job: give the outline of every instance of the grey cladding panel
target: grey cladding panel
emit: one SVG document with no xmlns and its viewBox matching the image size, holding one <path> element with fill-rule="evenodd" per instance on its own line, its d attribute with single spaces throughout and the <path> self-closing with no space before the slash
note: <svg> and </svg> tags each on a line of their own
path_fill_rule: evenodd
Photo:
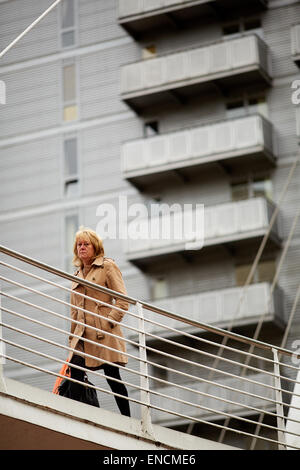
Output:
<svg viewBox="0 0 300 470">
<path fill-rule="evenodd" d="M 18 219 L 1 223 L 1 243 L 11 249 L 22 252 L 26 255 L 31 256 L 41 261 L 58 267 L 63 265 L 61 241 L 61 213 L 51 213 L 47 214 L 28 217 L 19 217 Z"/>
<path fill-rule="evenodd" d="M 43 203 L 46 204 L 60 199 L 61 195 L 60 185 L 61 181 L 60 146 L 60 142 L 56 137 L 34 141 L 1 149 L 0 167 L 3 181 L 0 187 L 0 206 L 2 211 L 15 210 Z"/>
<path fill-rule="evenodd" d="M 107 1 L 101 2 L 98 0 L 87 0 L 89 1 L 79 2 L 79 42 L 81 46 L 83 46 L 113 39 L 126 35 L 125 31 L 117 23 L 116 19 L 115 2 L 113 1 Z"/>
<path fill-rule="evenodd" d="M 290 31 L 293 24 L 297 21 L 296 19 L 300 17 L 300 4 L 295 4 L 287 7 L 283 6 L 282 8 L 269 9 L 267 13 L 263 15 L 263 24 L 264 38 L 271 51 L 273 72 L 274 77 L 286 76 L 289 74 L 297 73 L 297 69 L 291 57 L 291 36 Z"/>
<path fill-rule="evenodd" d="M 56 125 L 61 122 L 60 98 L 61 66 L 57 63 L 49 63 L 15 72 L 11 72 L 6 74 L 2 77 L 6 83 L 7 93 L 7 103 L 5 107 L 1 107 L 0 114 L 1 138 L 7 137 L 49 128 Z"/>
<path fill-rule="evenodd" d="M 116 122 L 100 127 L 88 129 L 81 132 L 81 140 L 82 144 L 81 151 L 84 156 L 84 163 L 82 167 L 83 183 L 82 188 L 83 194 L 99 193 L 113 189 L 118 191 L 122 188 L 128 187 L 128 183 L 122 179 L 121 172 L 121 143 L 128 138 L 133 137 L 137 135 L 137 129 L 140 130 L 140 126 L 137 126 L 136 119 L 134 118 L 125 122 Z"/>
<path fill-rule="evenodd" d="M 127 45 L 111 48 L 81 57 L 79 60 L 80 78 L 79 76 L 80 87 L 81 119 L 89 119 L 97 116 L 114 114 L 128 110 L 127 106 L 119 99 L 120 79 L 120 67 L 130 61 L 138 46 Z"/>
</svg>

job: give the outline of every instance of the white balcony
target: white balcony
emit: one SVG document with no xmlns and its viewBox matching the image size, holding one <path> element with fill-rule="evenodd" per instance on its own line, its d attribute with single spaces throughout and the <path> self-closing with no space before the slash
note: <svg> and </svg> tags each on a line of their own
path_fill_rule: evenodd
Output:
<svg viewBox="0 0 300 470">
<path fill-rule="evenodd" d="M 150 31 L 150 30 L 172 28 L 187 25 L 192 19 L 202 20 L 217 13 L 220 15 L 225 14 L 237 8 L 245 14 L 255 12 L 266 8 L 267 4 L 267 0 L 243 0 L 243 3 L 239 0 L 119 0 L 118 5 L 118 21 L 130 34 L 137 38 Z"/>
<path fill-rule="evenodd" d="M 127 229 L 128 236 L 124 243 L 124 250 L 128 260 L 138 265 L 143 265 L 157 262 L 157 257 L 168 256 L 179 253 L 186 254 L 190 249 L 194 252 L 216 245 L 233 245 L 241 243 L 256 242 L 262 238 L 267 231 L 274 208 L 272 203 L 263 198 L 259 197 L 235 202 L 230 202 L 212 206 L 204 207 L 204 213 L 202 224 L 197 212 L 193 212 L 184 214 L 184 210 L 175 212 L 170 209 L 168 214 L 143 220 L 136 219 L 128 224 Z M 280 247 L 280 236 L 277 223 L 278 217 L 272 228 L 268 241 Z M 199 233 L 188 228 L 187 221 L 192 222 L 194 227 L 198 227 Z"/>
<path fill-rule="evenodd" d="M 150 106 L 165 104 L 171 102 L 182 103 L 211 86 L 219 85 L 222 91 L 241 85 L 252 84 L 270 84 L 270 59 L 268 49 L 264 42 L 257 35 L 246 35 L 233 39 L 222 40 L 209 45 L 173 53 L 169 55 L 159 56 L 123 66 L 121 70 L 121 98 L 130 106 L 138 112 Z"/>
<path fill-rule="evenodd" d="M 118 0 L 118 16 L 119 20 L 123 18 L 134 17 L 139 15 L 143 15 L 145 16 L 150 14 L 156 16 L 164 12 L 169 11 L 173 8 L 178 8 L 182 9 L 189 8 L 198 4 L 211 4 L 214 0 Z"/>
<path fill-rule="evenodd" d="M 196 168 L 201 169 L 201 165 L 211 163 L 220 162 L 232 173 L 243 165 L 243 169 L 266 166 L 275 166 L 275 159 L 273 145 L 273 128 L 271 123 L 258 114 L 193 128 L 186 129 L 171 133 L 132 141 L 125 143 L 122 148 L 122 173 L 125 178 L 138 186 L 150 184 L 156 181 L 158 177 L 169 177 L 172 170 L 181 169 L 188 175 L 195 172 Z"/>
<path fill-rule="evenodd" d="M 163 299 L 152 302 L 152 304 L 160 308 L 177 314 L 186 318 L 220 328 L 226 328 L 230 323 L 236 327 L 255 324 L 261 319 L 266 323 L 271 323 L 282 329 L 286 323 L 284 315 L 283 294 L 282 290 L 278 286 L 272 293 L 270 283 L 263 282 L 249 285 L 245 293 L 243 287 L 236 287 L 186 295 Z M 178 329 L 178 321 L 166 317 L 162 317 L 153 312 L 147 311 L 145 318 L 165 325 L 171 328 Z M 159 337 L 174 336 L 175 333 L 171 331 L 168 332 L 165 327 L 146 322 L 146 331 Z M 180 324 L 180 331 L 195 333 L 195 328 L 185 324 Z M 151 337 L 146 341 L 151 341 Z"/>
<path fill-rule="evenodd" d="M 295 63 L 300 67 L 300 24 L 296 24 L 298 25 L 294 25 L 291 29 L 291 51 L 292 57 Z"/>
</svg>

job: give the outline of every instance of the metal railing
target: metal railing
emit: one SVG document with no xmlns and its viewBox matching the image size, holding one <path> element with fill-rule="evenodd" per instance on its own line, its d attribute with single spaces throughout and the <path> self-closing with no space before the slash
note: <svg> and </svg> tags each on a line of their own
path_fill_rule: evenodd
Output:
<svg viewBox="0 0 300 470">
<path fill-rule="evenodd" d="M 120 368 L 126 377 L 122 382 L 128 387 L 129 397 L 119 395 L 98 385 L 87 385 L 104 394 L 126 398 L 133 405 L 133 412 L 140 420 L 144 434 L 154 437 L 152 422 L 173 427 L 193 424 L 199 426 L 198 434 L 209 439 L 213 432 L 225 430 L 239 435 L 241 448 L 248 448 L 250 439 L 254 437 L 260 443 L 279 449 L 293 448 L 300 449 L 300 434 L 286 429 L 286 422 L 293 422 L 300 426 L 300 422 L 290 414 L 290 410 L 300 410 L 291 399 L 299 396 L 292 390 L 298 383 L 296 379 L 298 368 L 290 360 L 299 356 L 290 350 L 250 338 L 203 323 L 182 316 L 77 277 L 4 247 L 0 246 L 2 272 L 0 278 L 2 286 L 1 296 L 2 300 L 1 308 L 2 314 L 0 325 L 3 334 L 0 339 L 6 347 L 2 356 L 7 362 L 36 371 L 36 382 L 41 375 L 46 374 L 54 379 L 59 375 L 60 366 L 67 363 L 65 359 L 71 350 L 66 341 L 58 342 L 59 338 L 69 338 L 71 322 L 83 325 L 79 321 L 71 319 L 69 314 L 60 313 L 58 308 L 48 308 L 52 302 L 68 309 L 72 306 L 69 301 L 59 298 L 61 294 L 69 296 L 72 291 L 61 280 L 75 281 L 85 286 L 127 301 L 130 307 L 128 312 L 114 305 L 114 309 L 133 317 L 136 321 L 134 325 L 126 323 L 126 315 L 121 328 L 130 332 L 130 339 L 126 337 L 128 365 Z M 6 257 L 18 260 L 38 270 L 38 274 L 7 262 Z M 147 323 L 171 333 L 167 335 L 158 336 L 147 331 Z M 103 378 L 102 373 L 74 365 L 72 367 L 85 370 L 97 380 Z M 182 324 L 193 326 L 198 333 L 192 334 L 182 330 Z M 225 337 L 229 342 L 222 346 L 223 356 L 215 355 Z M 173 320 L 172 327 L 161 323 L 162 316 Z M 106 318 L 80 307 L 75 307 L 85 313 Z M 83 341 L 99 346 L 99 342 L 82 337 Z M 289 437 L 297 438 L 297 445 L 288 442 Z M 24 292 L 33 297 L 34 301 L 25 300 Z M 43 299 L 46 306 L 37 303 L 36 298 Z M 92 298 L 84 294 L 75 293 L 87 300 Z M 94 302 L 104 305 L 111 305 L 93 298 Z M 254 429 L 260 425 L 260 435 L 256 435 Z M 113 332 L 104 331 L 106 335 L 117 337 Z M 253 348 L 251 353 L 242 349 L 248 346 Z M 257 417 L 263 413 L 263 422 L 258 422 Z M 224 421 L 229 418 L 231 427 L 224 425 Z M 218 368 L 211 367 L 217 357 Z M 33 347 L 36 341 L 45 346 Z M 114 351 L 111 347 L 102 344 L 103 348 Z M 56 280 L 48 279 L 46 275 L 54 276 Z M 153 313 L 158 314 L 158 320 L 153 319 Z M 88 325 L 90 329 L 100 331 L 96 327 Z M 175 321 L 179 322 L 178 328 L 173 327 Z M 94 358 L 86 353 L 80 353 L 86 357 Z M 213 381 L 208 375 L 213 371 Z M 10 303 L 19 307 L 11 308 Z M 151 338 L 151 346 L 146 341 Z M 20 338 L 26 338 L 25 344 Z M 285 362 L 279 361 L 284 356 Z M 151 311 L 151 319 L 147 316 Z M 241 374 L 242 368 L 246 373 Z"/>
</svg>

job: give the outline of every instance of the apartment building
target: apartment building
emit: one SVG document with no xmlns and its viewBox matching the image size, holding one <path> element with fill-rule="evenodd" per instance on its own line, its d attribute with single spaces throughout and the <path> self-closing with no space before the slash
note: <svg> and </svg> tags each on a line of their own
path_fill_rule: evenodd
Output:
<svg viewBox="0 0 300 470">
<path fill-rule="evenodd" d="M 300 202 L 299 184 L 300 170 L 295 164 L 300 133 L 300 107 L 292 99 L 299 77 L 300 37 L 300 6 L 296 0 L 65 0 L 0 60 L 0 79 L 6 84 L 6 104 L 0 106 L 1 224 L 1 244 L 71 273 L 72 237 L 80 224 L 96 229 L 107 207 L 114 207 L 117 220 L 110 220 L 120 230 L 125 200 L 128 208 L 141 203 L 147 210 L 158 204 L 176 208 L 170 215 L 160 214 L 160 223 L 168 216 L 176 227 L 180 210 L 187 204 L 194 210 L 197 204 L 204 205 L 204 243 L 187 250 L 185 240 L 120 239 L 120 235 L 103 237 L 106 253 L 117 261 L 122 271 L 129 294 L 181 315 L 250 337 L 257 334 L 259 340 L 279 345 L 287 332 L 286 347 L 292 348 L 299 335 L 299 307 L 295 310 L 290 326 L 289 320 L 300 279 L 300 231 L 298 223 L 290 237 L 294 218 Z M 157 325 L 148 330 L 162 339 L 149 337 L 147 345 L 166 354 L 162 357 L 151 351 L 148 358 L 163 367 L 151 367 L 150 374 L 162 381 L 151 383 L 153 388 L 167 395 L 175 392 L 164 381 L 186 383 L 184 376 L 175 377 L 172 371 L 178 355 L 209 367 L 215 362 L 207 356 L 200 356 L 196 349 L 215 354 L 219 349 L 207 343 L 198 343 L 192 336 L 220 342 L 219 338 L 190 327 L 183 329 L 190 337 L 168 333 L 167 339 L 195 347 L 195 352 L 178 351 L 174 344 L 162 342 L 164 334 Z M 0 2 L 1 50 L 50 5 L 50 1 L 11 0 Z M 220 431 L 207 424 L 157 412 L 155 423 L 218 440 Z M 6 375 L 50 390 L 54 378 L 9 361 L 5 366 Z M 257 417 L 227 403 L 218 408 L 216 400 L 202 399 L 206 407 L 220 409 L 220 414 L 196 410 L 193 417 L 216 423 L 224 423 L 222 411 Z M 256 256 L 265 239 L 266 243 L 241 306 L 239 300 Z M 254 380 L 251 390 L 258 395 L 265 395 L 257 382 L 269 381 L 268 375 L 252 370 L 246 372 Z M 228 386 L 240 386 L 236 379 L 218 372 L 217 380 Z M 244 403 L 272 411 L 275 407 L 258 398 Z M 29 302 L 34 300 L 36 294 L 5 286 Z M 66 342 L 66 336 L 55 331 L 46 331 L 48 340 Z M 227 363 L 218 366 L 222 372 L 241 374 L 241 369 Z M 58 368 L 53 362 L 39 358 L 37 364 L 52 371 Z M 112 397 L 103 395 L 101 406 L 115 410 Z M 208 393 L 208 386 L 190 381 L 187 386 Z M 180 369 L 198 375 L 199 371 L 183 362 Z M 237 435 L 226 434 L 224 442 L 239 443 Z M 55 309 L 55 302 L 45 298 L 41 306 Z M 69 322 L 53 319 L 53 325 L 68 328 Z M 27 344 L 41 348 L 39 340 L 31 338 Z M 54 354 L 53 347 L 46 343 L 41 350 Z M 199 376 L 204 379 L 212 378 L 204 367 Z M 185 404 L 173 410 L 185 416 Z M 7 330 L 8 339 L 23 336 Z M 15 324 L 23 328 L 27 321 L 15 319 Z M 163 399 L 153 396 L 153 401 L 163 407 Z M 39 287 L 38 280 L 29 280 L 30 287 Z M 223 356 L 234 360 L 235 354 L 223 352 Z M 22 306 L 22 312 L 31 312 L 31 306 Z M 30 357 L 29 353 L 16 353 L 16 357 Z M 136 348 L 129 344 L 129 352 L 134 356 Z M 127 324 L 134 325 L 136 320 L 129 316 Z M 278 215 L 270 227 L 272 216 L 278 209 Z M 138 368 L 137 362 L 131 359 L 131 368 Z M 245 421 L 243 431 L 253 429 Z M 43 319 L 43 313 L 37 312 L 34 318 Z M 134 333 L 128 331 L 128 338 L 134 341 Z M 61 299 L 67 301 L 68 294 L 61 293 Z M 58 357 L 66 358 L 63 349 Z M 60 307 L 67 315 L 68 307 Z M 131 383 L 139 380 L 130 376 Z M 226 397 L 233 400 L 234 392 Z"/>
</svg>

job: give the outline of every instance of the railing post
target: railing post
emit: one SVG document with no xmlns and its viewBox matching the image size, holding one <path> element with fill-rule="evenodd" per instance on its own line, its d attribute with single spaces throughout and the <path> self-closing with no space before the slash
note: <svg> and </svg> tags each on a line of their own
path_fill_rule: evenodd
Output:
<svg viewBox="0 0 300 470">
<path fill-rule="evenodd" d="M 144 323 L 143 306 L 138 301 L 136 304 L 137 308 L 137 312 L 139 316 L 139 343 L 140 365 L 140 370 L 141 374 L 140 379 L 140 386 L 144 389 L 140 391 L 140 399 L 143 404 L 141 407 L 141 420 L 142 432 L 152 438 L 153 438 L 154 434 L 151 420 L 150 405 L 150 390 L 149 385 L 148 366 L 147 362 L 146 341 L 145 327 Z"/>
<path fill-rule="evenodd" d="M 2 329 L 2 325 L 0 325 L 0 391 L 4 392 L 8 391 L 6 389 L 5 381 L 3 373 L 3 365 L 5 362 L 5 358 L 2 356 L 5 352 L 5 344 L 2 340 L 2 336 L 3 332 Z M 1 304 L 2 300 L 1 289 L 1 283 L 0 285 L 0 321 L 2 324 L 2 311 Z"/>
<path fill-rule="evenodd" d="M 277 427 L 281 429 L 285 429 L 285 422 L 283 408 L 282 392 L 280 374 L 279 362 L 277 349 L 272 348 L 274 360 L 274 385 L 276 388 L 275 394 L 276 402 L 277 426 Z M 287 448 L 285 444 L 285 433 L 282 431 L 278 430 L 278 441 L 284 444 L 278 444 L 278 450 L 286 450 Z"/>
</svg>

